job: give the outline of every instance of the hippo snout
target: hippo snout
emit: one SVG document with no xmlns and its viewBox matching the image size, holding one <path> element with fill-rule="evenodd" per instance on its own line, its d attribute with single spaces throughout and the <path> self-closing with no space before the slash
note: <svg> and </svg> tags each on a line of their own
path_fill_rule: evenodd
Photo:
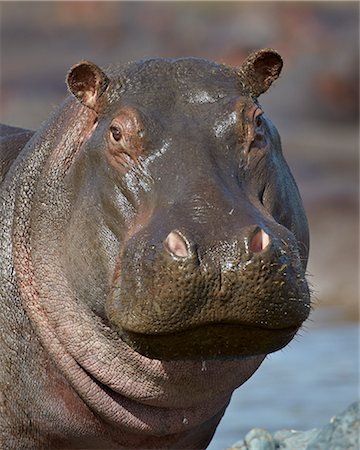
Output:
<svg viewBox="0 0 360 450">
<path fill-rule="evenodd" d="M 308 315 L 310 306 L 309 293 L 295 238 L 290 231 L 278 224 L 268 226 L 251 225 L 244 227 L 231 239 L 204 238 L 205 233 L 173 228 L 170 232 L 158 232 L 156 238 L 147 230 L 131 238 L 123 252 L 120 274 L 114 281 L 112 290 L 107 303 L 107 312 L 109 319 L 121 333 L 122 338 L 136 350 L 149 357 L 163 359 L 240 356 L 268 353 L 279 349 L 289 342 Z"/>
</svg>

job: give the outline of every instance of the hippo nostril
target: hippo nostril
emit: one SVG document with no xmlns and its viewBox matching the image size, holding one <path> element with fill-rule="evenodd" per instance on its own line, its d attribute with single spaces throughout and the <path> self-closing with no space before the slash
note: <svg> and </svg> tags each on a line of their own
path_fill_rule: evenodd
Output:
<svg viewBox="0 0 360 450">
<path fill-rule="evenodd" d="M 251 240 L 250 243 L 249 247 L 252 252 L 259 252 L 263 250 L 268 246 L 270 242 L 270 238 L 268 234 L 263 230 L 259 229 L 254 235 Z"/>
<path fill-rule="evenodd" d="M 177 232 L 171 231 L 173 232 L 170 232 L 166 239 L 164 243 L 167 249 L 175 256 L 185 258 L 189 256 L 188 246 L 184 238 Z"/>
</svg>

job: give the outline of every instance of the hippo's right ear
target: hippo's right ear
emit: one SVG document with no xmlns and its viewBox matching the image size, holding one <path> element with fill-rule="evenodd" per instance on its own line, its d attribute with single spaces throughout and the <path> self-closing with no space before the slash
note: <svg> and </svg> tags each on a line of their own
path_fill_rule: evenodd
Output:
<svg viewBox="0 0 360 450">
<path fill-rule="evenodd" d="M 69 91 L 82 103 L 90 108 L 94 109 L 98 99 L 106 89 L 109 83 L 109 80 L 105 73 L 94 63 L 87 61 L 82 61 L 71 68 L 67 76 L 67 83 Z"/>
<path fill-rule="evenodd" d="M 269 49 L 264 49 L 251 53 L 243 63 L 239 72 L 243 80 L 250 91 L 250 93 L 256 97 L 268 90 L 270 86 L 279 76 L 283 66 L 283 62 L 281 57 L 275 50 Z"/>
</svg>

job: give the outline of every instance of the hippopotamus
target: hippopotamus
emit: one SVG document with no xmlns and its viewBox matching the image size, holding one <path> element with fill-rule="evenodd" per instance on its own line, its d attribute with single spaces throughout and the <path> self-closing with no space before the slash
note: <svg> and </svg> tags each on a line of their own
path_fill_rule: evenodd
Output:
<svg viewBox="0 0 360 450">
<path fill-rule="evenodd" d="M 231 67 L 199 58 L 162 59 L 158 58 L 101 68 L 91 61 L 82 61 L 71 68 L 67 76 L 68 95 L 48 120 L 35 132 L 4 125 L 1 150 L 1 241 L 0 246 L 1 308 L 1 447 L 5 449 L 206 449 L 234 391 L 255 372 L 267 355 L 284 347 L 295 335 L 310 312 L 310 297 L 306 274 L 309 244 L 308 226 L 298 188 L 284 158 L 278 132 L 257 100 L 280 75 L 283 63 L 276 50 L 264 49 L 251 53 L 240 67 Z"/>
</svg>

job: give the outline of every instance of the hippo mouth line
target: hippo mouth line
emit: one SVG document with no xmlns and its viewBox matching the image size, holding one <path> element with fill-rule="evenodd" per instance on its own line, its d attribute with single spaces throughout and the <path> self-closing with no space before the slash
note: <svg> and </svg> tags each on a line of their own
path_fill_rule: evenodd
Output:
<svg viewBox="0 0 360 450">
<path fill-rule="evenodd" d="M 265 326 L 236 323 L 211 323 L 171 333 L 151 334 L 140 333 L 122 329 L 121 338 L 134 350 L 144 356 L 150 358 L 164 360 L 197 359 L 217 359 L 240 358 L 265 354 L 277 351 L 289 343 L 295 335 L 299 328 L 298 326 L 292 326 L 281 328 L 269 328 Z"/>
</svg>

